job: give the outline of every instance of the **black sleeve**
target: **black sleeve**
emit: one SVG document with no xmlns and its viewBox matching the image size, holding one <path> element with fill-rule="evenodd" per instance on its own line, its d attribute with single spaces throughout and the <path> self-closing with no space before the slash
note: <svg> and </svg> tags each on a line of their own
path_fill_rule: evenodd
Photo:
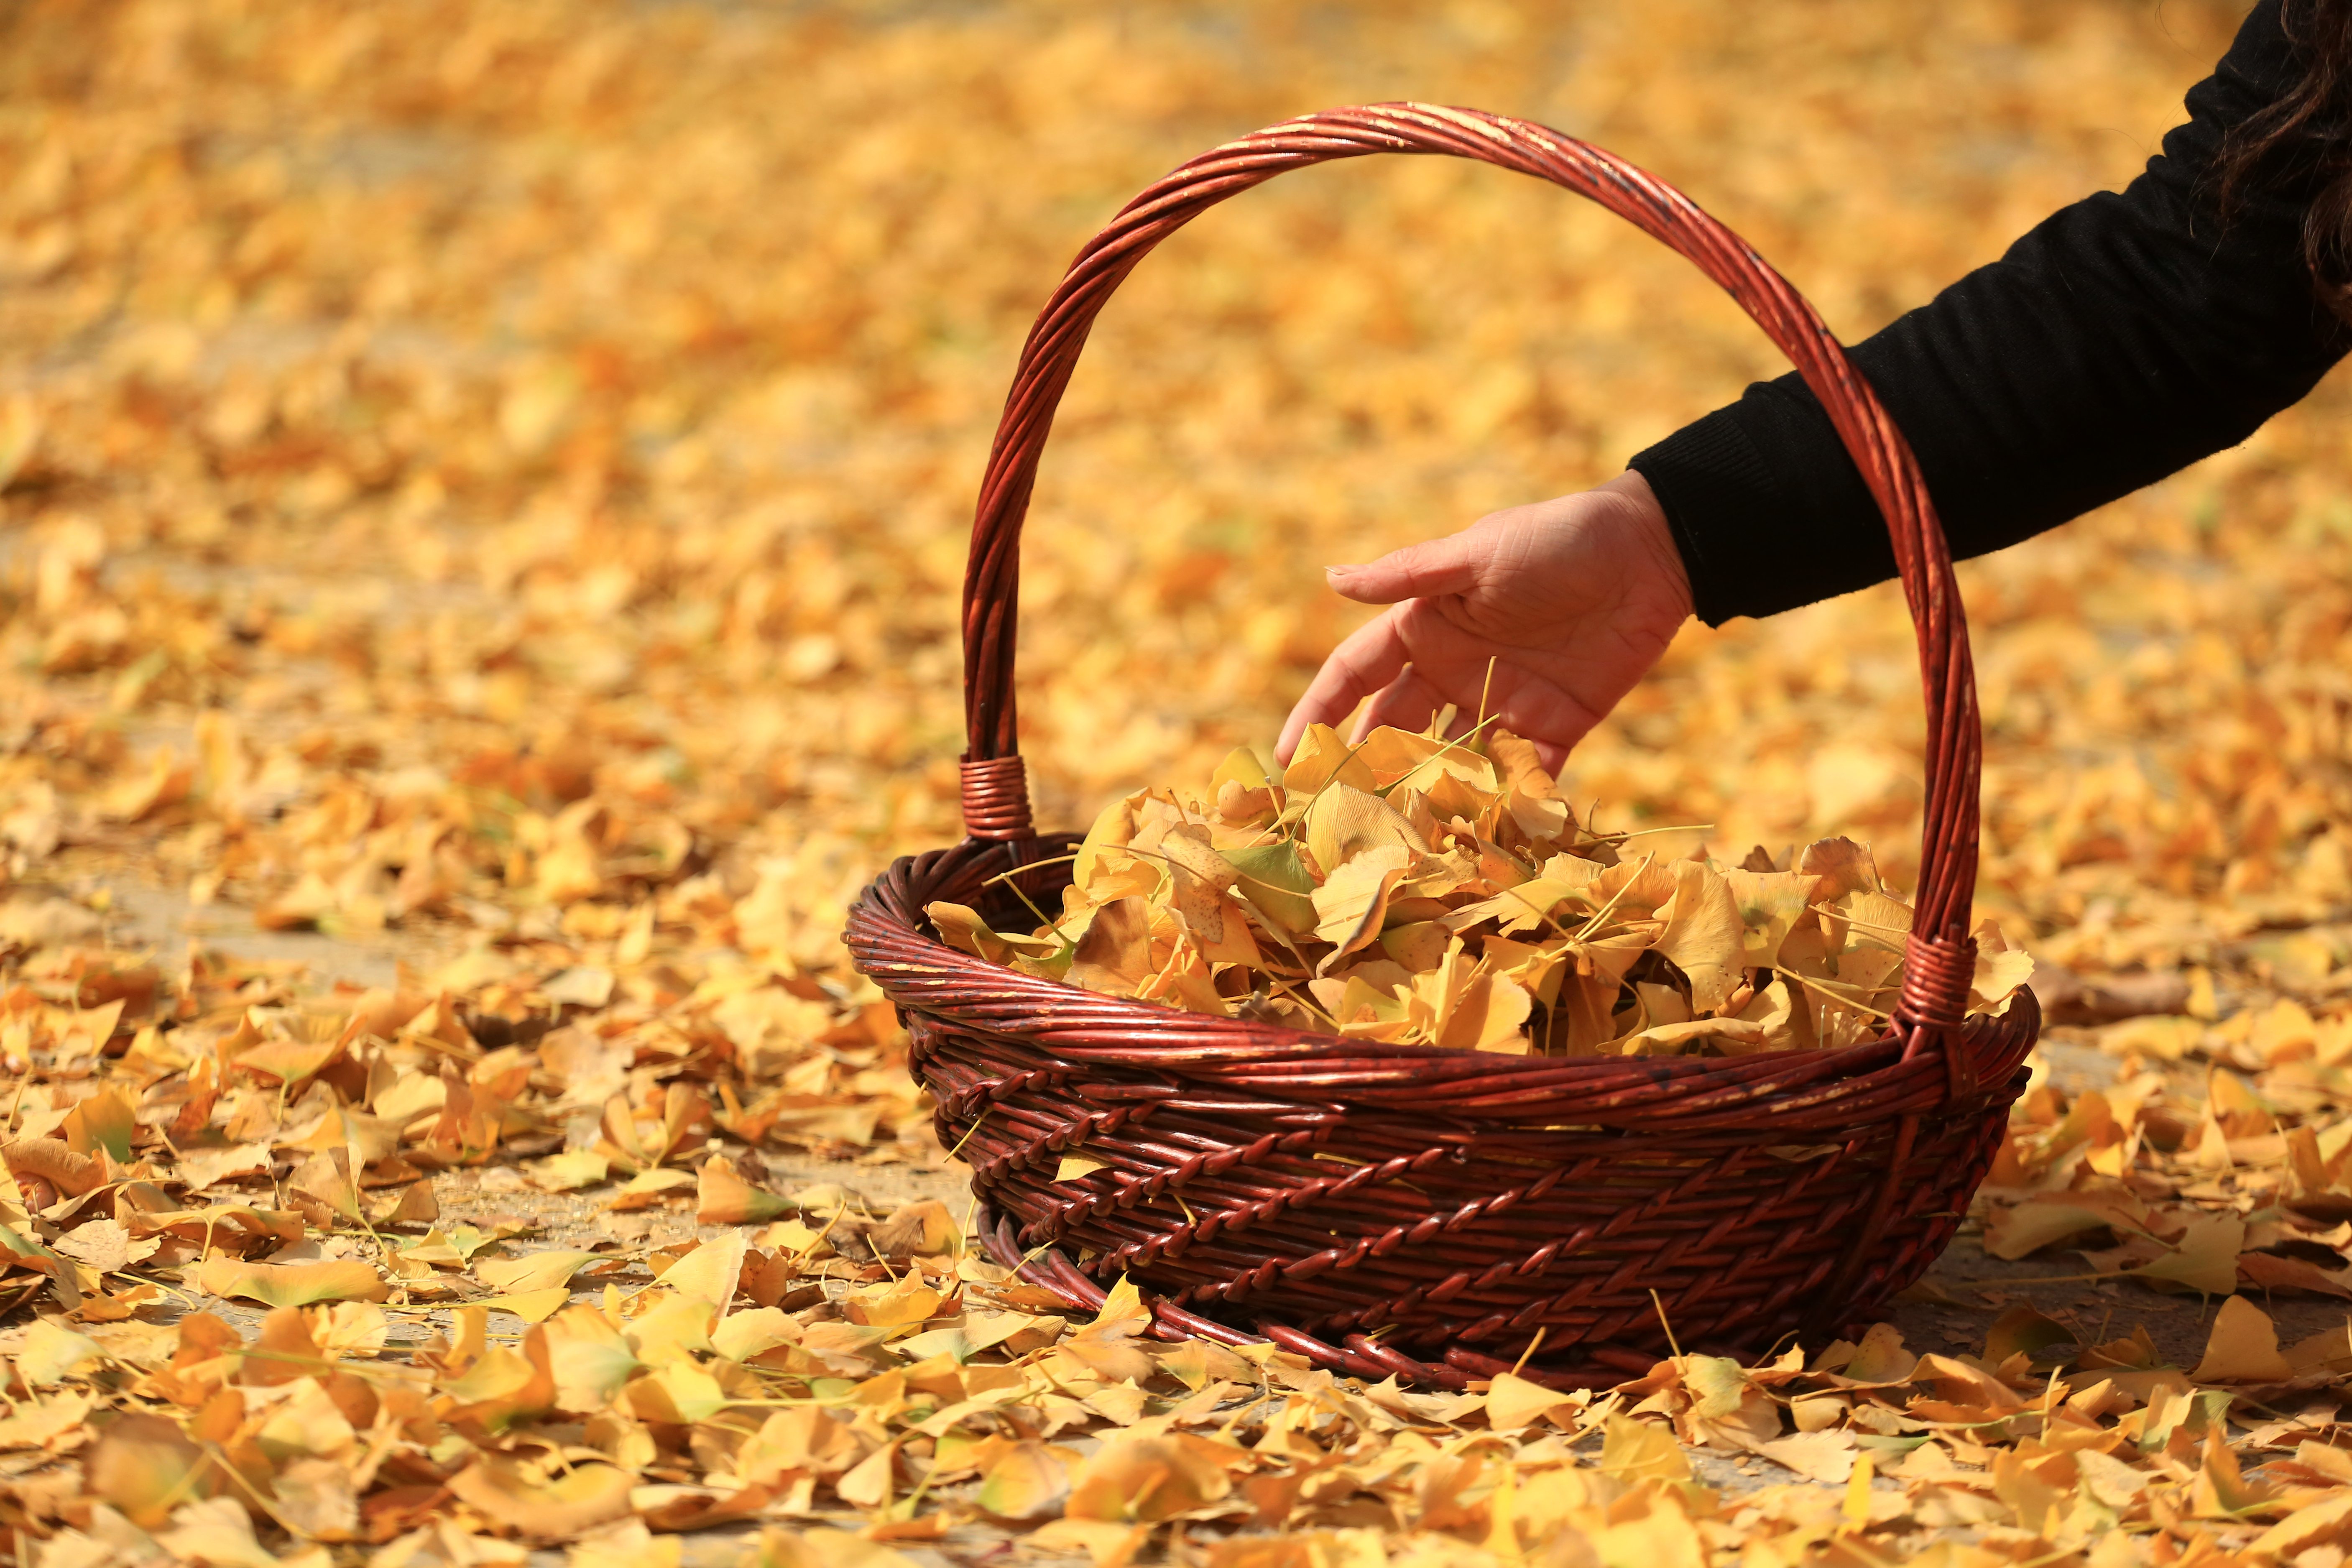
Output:
<svg viewBox="0 0 2352 1568">
<path fill-rule="evenodd" d="M 2300 68 L 2275 0 L 2261 0 L 2213 75 L 2187 94 L 2189 116 L 2123 194 L 2101 193 L 2055 213 L 2007 251 L 1851 351 L 1915 449 L 1956 556 L 1980 555 L 2046 530 L 2236 443 L 2308 392 L 2347 347 L 2347 329 L 2320 303 L 2301 258 L 2303 219 L 2318 185 L 2306 158 L 2264 172 L 2221 217 L 2212 170 L 2228 132 L 2291 89 Z M 1895 563 L 1879 512 L 1819 404 L 1793 374 L 1765 384 L 1632 458 L 1666 510 L 1703 620 L 1767 615 L 1892 578 Z"/>
</svg>

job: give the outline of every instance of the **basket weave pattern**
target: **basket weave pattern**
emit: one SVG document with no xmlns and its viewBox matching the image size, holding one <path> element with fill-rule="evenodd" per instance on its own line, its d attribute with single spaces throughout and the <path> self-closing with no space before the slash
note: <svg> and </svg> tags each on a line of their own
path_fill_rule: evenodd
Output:
<svg viewBox="0 0 2352 1568">
<path fill-rule="evenodd" d="M 1818 315 L 1760 258 L 1678 193 L 1600 150 L 1543 127 L 1471 110 L 1387 104 L 1310 115 L 1238 140 L 1186 164 L 1135 198 L 1078 256 L 1029 335 L 984 477 L 964 592 L 967 714 L 963 843 L 898 862 L 860 897 L 845 936 L 856 963 L 898 1005 L 912 1036 L 912 1068 L 937 1098 L 940 1137 L 970 1162 L 988 1248 L 1078 1310 L 1092 1310 L 1122 1274 L 1144 1288 L 1161 1335 L 1276 1342 L 1336 1371 L 1455 1387 L 1525 1362 L 1521 1373 L 1566 1387 L 1646 1369 L 1674 1328 L 1685 1348 L 1754 1350 L 1792 1331 L 1834 1329 L 1867 1313 L 1920 1274 L 1949 1241 L 1996 1148 L 2040 1021 L 2030 993 L 1999 1016 L 1961 1020 L 1975 954 L 1967 932 L 1975 877 L 1980 741 L 1967 634 L 1948 552 L 1909 449 Z M 1018 923 L 1008 872 L 1032 900 L 1059 900 L 1071 835 L 1036 835 L 1017 745 L 1013 682 L 1019 534 L 1049 424 L 1095 316 L 1127 273 L 1161 239 L 1213 203 L 1297 166 L 1378 152 L 1466 156 L 1548 180 L 1598 202 L 1683 253 L 1735 298 L 1788 355 L 1822 402 L 1885 513 L 1919 641 L 1927 727 L 1921 873 L 1903 989 L 1884 1036 L 1844 1049 L 1725 1058 L 1519 1058 L 1346 1039 L 1171 1010 L 1017 973 L 941 944 L 922 910 L 941 899 Z M 1104 1169 L 1057 1183 L 1061 1154 L 1081 1148 Z"/>
</svg>

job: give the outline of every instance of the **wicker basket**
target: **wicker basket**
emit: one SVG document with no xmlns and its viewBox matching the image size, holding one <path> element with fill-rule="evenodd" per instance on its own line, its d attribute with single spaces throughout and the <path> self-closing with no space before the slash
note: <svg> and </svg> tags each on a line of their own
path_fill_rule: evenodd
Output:
<svg viewBox="0 0 2352 1568">
<path fill-rule="evenodd" d="M 1968 928 L 1975 875 L 1980 739 L 1968 638 L 1948 550 L 1909 448 L 1817 313 L 1748 247 L 1677 192 L 1601 150 L 1538 125 L 1471 110 L 1398 103 L 1312 114 L 1235 141 L 1186 164 L 1139 195 L 1080 253 L 1029 335 L 985 471 L 965 583 L 964 842 L 898 862 L 860 897 L 845 937 L 857 963 L 896 1003 L 910 1032 L 912 1068 L 937 1098 L 940 1137 L 971 1163 L 985 1245 L 1076 1310 L 1092 1310 L 1123 1274 L 1145 1290 L 1160 1336 L 1274 1342 L 1337 1372 L 1453 1387 L 1512 1368 L 1542 1338 L 1522 1374 L 1572 1387 L 1647 1369 L 1674 1328 L 1683 1346 L 1736 1352 L 1853 1324 L 1919 1276 L 1949 1241 L 1996 1148 L 2040 1021 L 2030 993 L 1998 1017 L 1961 1018 L 1974 960 Z M 1512 1057 L 1344 1039 L 1171 1010 L 1016 973 L 941 944 L 922 912 L 936 899 L 1019 917 L 999 875 L 1066 852 L 1076 837 L 1034 832 L 1017 743 L 1013 689 L 1018 542 L 1041 447 L 1096 313 L 1151 247 L 1212 205 L 1292 168 L 1377 153 L 1448 153 L 1531 174 L 1587 196 L 1667 243 L 1731 294 L 1793 362 L 1824 405 L 1886 517 L 1920 649 L 1927 716 L 1925 821 L 1914 933 L 1895 1017 L 1882 1038 L 1847 1048 L 1724 1059 Z M 1040 866 L 1018 879 L 1034 899 L 1058 895 L 1068 868 Z M 1060 1152 L 1080 1147 L 1105 1169 L 1055 1182 Z"/>
</svg>

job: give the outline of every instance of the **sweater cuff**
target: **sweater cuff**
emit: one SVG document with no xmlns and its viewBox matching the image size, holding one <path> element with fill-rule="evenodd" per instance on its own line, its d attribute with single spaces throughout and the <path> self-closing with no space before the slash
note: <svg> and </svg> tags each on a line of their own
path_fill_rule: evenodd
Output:
<svg viewBox="0 0 2352 1568">
<path fill-rule="evenodd" d="M 1770 541 L 1794 537 L 1785 500 L 1779 495 L 1770 470 L 1729 407 L 1698 420 L 1631 458 L 1625 466 L 1643 475 L 1660 502 L 1685 568 L 1696 616 L 1712 627 L 1735 616 L 1769 615 L 1787 605 L 1763 605 L 1757 594 L 1759 563 L 1772 574 L 1785 569 L 1771 560 Z"/>
<path fill-rule="evenodd" d="M 1697 421 L 1629 460 L 1656 492 L 1690 578 L 1695 613 L 1710 626 L 1739 616 L 1764 616 L 1864 587 L 1895 575 L 1893 553 L 1883 519 L 1829 419 L 1794 374 L 1750 387 L 1741 400 Z"/>
</svg>

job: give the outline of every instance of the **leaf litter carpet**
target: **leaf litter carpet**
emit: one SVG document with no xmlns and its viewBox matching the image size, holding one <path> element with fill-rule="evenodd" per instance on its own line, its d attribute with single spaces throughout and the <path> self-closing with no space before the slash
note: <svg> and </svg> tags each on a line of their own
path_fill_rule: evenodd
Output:
<svg viewBox="0 0 2352 1568">
<path fill-rule="evenodd" d="M 890 856 L 953 837 L 957 587 L 968 501 L 1018 338 L 1066 256 L 1134 188 L 1223 136 L 1309 107 L 1408 96 L 1484 105 L 1582 133 L 1674 178 L 1749 237 L 1853 336 L 1925 298 L 2060 202 L 2129 177 L 2236 20 L 2229 4 L 1955 4 L 1341 6 L 320 5 L 157 0 L 0 13 L 0 908 L 2 1525 L 20 1563 L 781 1563 L 859 1568 L 1037 1558 L 1194 1563 L 2340 1563 L 2352 1538 L 2352 1038 L 2351 513 L 2338 384 L 2234 452 L 2058 534 L 1965 569 L 1989 724 L 1984 914 L 2029 947 L 2055 1019 L 2011 1139 L 1959 1244 L 1885 1326 L 1748 1366 L 1678 1355 L 1615 1391 L 1567 1398 L 1512 1377 L 1461 1396 L 1335 1382 L 1283 1356 L 1145 1341 L 1131 1292 L 1079 1322 L 964 1247 L 959 1179 L 903 1069 L 902 1037 L 835 941 L 846 898 Z M 1049 823 L 1259 743 L 1349 618 L 1313 570 L 1609 475 L 1626 454 L 1776 367 L 1733 309 L 1613 220 L 1489 171 L 1387 161 L 1312 173 L 1220 210 L 1152 261 L 1105 319 L 1048 458 L 1025 564 L 1027 742 Z M 1915 864 L 1916 677 L 1897 599 L 1884 590 L 1716 634 L 1695 629 L 1559 778 L 1578 811 L 1726 859 L 1850 834 L 1899 888 Z"/>
</svg>

